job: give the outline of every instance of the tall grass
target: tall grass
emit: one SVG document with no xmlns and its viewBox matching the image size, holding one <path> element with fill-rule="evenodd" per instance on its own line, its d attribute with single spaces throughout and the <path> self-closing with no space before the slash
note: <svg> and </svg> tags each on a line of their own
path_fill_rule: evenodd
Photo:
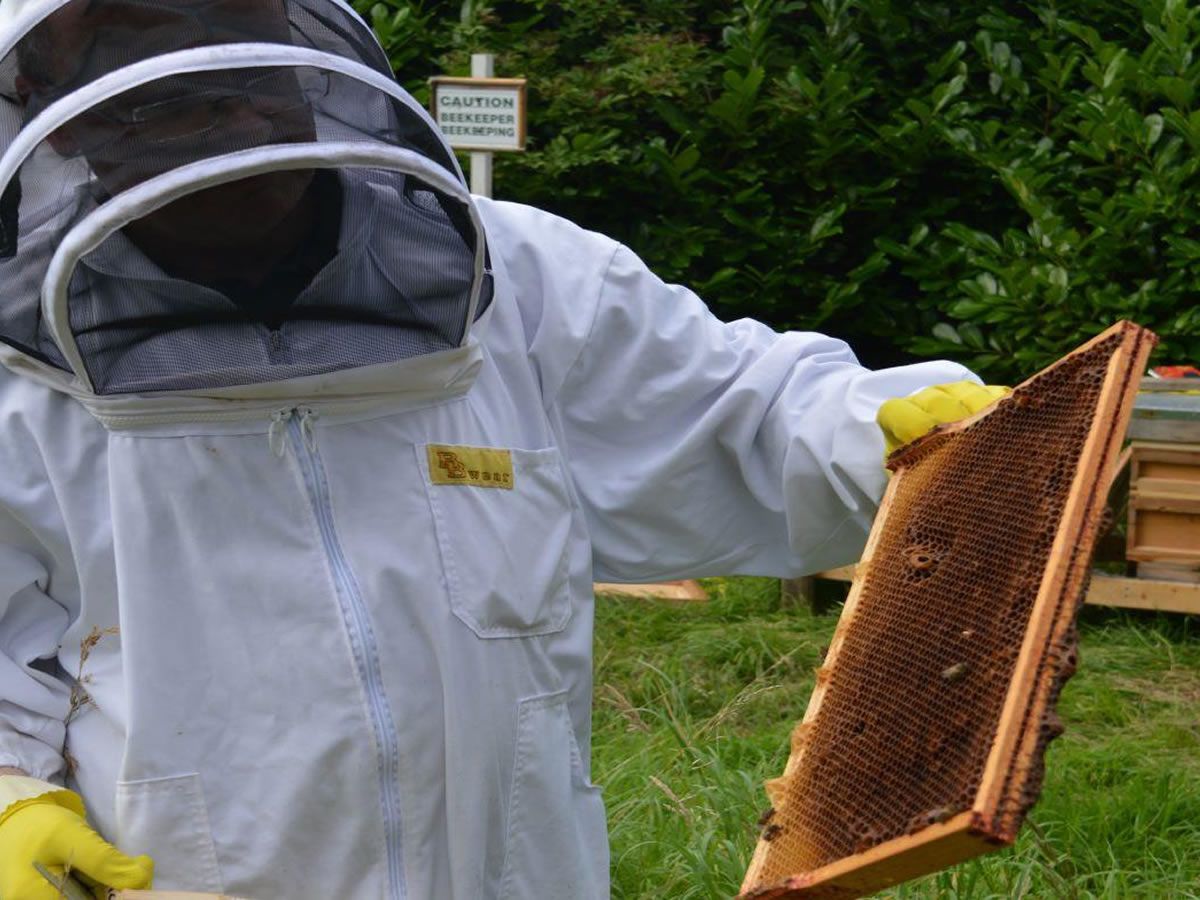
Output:
<svg viewBox="0 0 1200 900">
<path fill-rule="evenodd" d="M 807 705 L 813 674 L 836 623 L 836 615 L 814 617 L 802 610 L 778 608 L 777 581 L 745 578 L 706 581 L 713 597 L 707 604 L 681 605 L 602 597 L 598 604 L 593 776 L 605 788 L 613 857 L 614 898 L 730 898 L 737 892 L 758 832 L 754 821 L 767 804 L 761 782 L 782 772 L 791 729 Z M 1062 694 L 1059 709 L 1068 731 L 1050 749 L 1043 793 L 1015 847 L 883 894 L 892 898 L 1200 898 L 1200 629 L 1194 619 L 1087 610 L 1081 626 L 1081 667 Z"/>
</svg>

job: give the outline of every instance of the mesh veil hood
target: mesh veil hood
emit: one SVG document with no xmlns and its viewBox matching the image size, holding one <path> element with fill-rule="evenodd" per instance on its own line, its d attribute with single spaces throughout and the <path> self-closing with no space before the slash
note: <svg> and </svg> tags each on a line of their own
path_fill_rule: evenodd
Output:
<svg viewBox="0 0 1200 900">
<path fill-rule="evenodd" d="M 470 326 L 490 303 L 492 287 L 483 232 L 453 154 L 423 109 L 397 85 L 372 31 L 340 0 L 0 0 L 0 281 L 0 343 L 66 374 L 95 396 L 197 391 L 279 382 L 455 350 L 467 344 Z"/>
</svg>

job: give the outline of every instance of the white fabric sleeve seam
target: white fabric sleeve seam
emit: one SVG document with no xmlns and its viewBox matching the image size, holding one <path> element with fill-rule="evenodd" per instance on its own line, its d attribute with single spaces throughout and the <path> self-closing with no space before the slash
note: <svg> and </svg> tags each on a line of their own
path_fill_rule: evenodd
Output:
<svg viewBox="0 0 1200 900">
<path fill-rule="evenodd" d="M 601 303 L 612 267 L 616 256 L 622 249 L 627 249 L 619 242 L 612 252 L 605 266 L 595 298 L 593 310 L 587 331 L 581 342 L 575 357 L 565 371 L 553 396 L 544 398 L 544 408 L 547 412 L 554 405 L 582 359 L 583 354 L 589 344 L 598 319 Z"/>
</svg>

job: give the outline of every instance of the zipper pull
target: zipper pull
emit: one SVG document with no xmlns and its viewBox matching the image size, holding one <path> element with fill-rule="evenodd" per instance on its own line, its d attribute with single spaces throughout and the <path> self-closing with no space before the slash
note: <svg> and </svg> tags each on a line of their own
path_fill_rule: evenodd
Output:
<svg viewBox="0 0 1200 900">
<path fill-rule="evenodd" d="M 319 417 L 318 413 L 308 407 L 301 407 L 296 410 L 300 417 L 300 425 L 306 448 L 313 453 L 316 449 L 316 439 L 313 424 Z"/>
<path fill-rule="evenodd" d="M 276 457 L 283 458 L 285 454 L 285 432 L 287 425 L 295 410 L 291 408 L 283 408 L 272 413 L 268 436 L 270 449 Z"/>
</svg>

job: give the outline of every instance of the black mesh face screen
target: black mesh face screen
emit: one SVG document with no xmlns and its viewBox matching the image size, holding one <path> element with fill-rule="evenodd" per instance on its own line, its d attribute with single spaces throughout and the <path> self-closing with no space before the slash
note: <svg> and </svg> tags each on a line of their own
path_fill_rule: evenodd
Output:
<svg viewBox="0 0 1200 900">
<path fill-rule="evenodd" d="M 20 165 L 3 194 L 0 341 L 59 368 L 70 368 L 50 333 L 40 297 L 53 255 L 79 223 L 152 179 L 182 171 L 219 172 L 227 155 L 337 144 L 407 151 L 440 179 L 460 181 L 452 154 L 419 108 L 390 82 L 369 83 L 391 72 L 368 27 L 338 2 L 322 0 L 71 0 L 36 25 L 0 61 L 0 84 L 12 84 L 9 100 L 23 108 Z M 63 331 L 69 329 L 95 392 L 106 394 L 220 387 L 279 380 L 402 359 L 459 346 L 467 328 L 478 238 L 465 202 L 401 172 L 340 166 L 334 160 L 318 171 L 287 163 L 240 181 L 197 188 L 159 209 L 147 209 L 81 259 L 71 276 Z M 491 277 L 484 274 L 476 314 L 491 301 Z M 254 47 L 211 46 L 248 43 L 269 44 L 270 65 Z M 336 56 L 377 74 L 346 74 Z M 89 87 L 100 77 L 111 85 L 101 94 Z M 146 67 L 130 76 L 128 66 L 147 60 Z M 161 54 L 178 54 L 157 66 Z"/>
<path fill-rule="evenodd" d="M 455 348 L 463 341 L 475 272 L 474 235 L 461 230 L 446 209 L 459 203 L 400 174 L 381 170 L 348 169 L 307 173 L 316 215 L 340 218 L 337 230 L 316 230 L 257 281 L 229 277 L 216 254 L 197 247 L 194 258 L 184 262 L 187 278 L 154 261 L 124 232 L 117 232 L 80 262 L 72 282 L 69 301 L 71 329 L 97 394 L 110 394 L 223 387 L 274 381 L 393 361 Z M 480 310 L 491 300 L 491 277 L 484 279 Z M 228 185 L 231 191 L 250 191 L 252 179 Z M 332 196 L 339 208 L 324 207 Z"/>
<path fill-rule="evenodd" d="M 20 74 L 29 117 L 53 102 L 102 76 L 136 62 L 182 49 L 237 43 L 270 43 L 317 49 L 363 63 L 390 77 L 391 71 L 387 60 L 368 27 L 345 7 L 330 0 L 74 0 L 60 5 L 28 32 L 0 62 L 0 72 Z"/>
<path fill-rule="evenodd" d="M 46 262 L 54 250 L 53 235 L 48 232 L 44 232 L 22 247 L 21 253 L 0 260 L 0 281 L 4 286 L 4 296 L 0 300 L 0 341 L 54 367 L 66 370 L 70 368 L 51 335 L 48 325 L 43 318 L 40 301 L 40 291 L 46 268 Z"/>
<path fill-rule="evenodd" d="M 103 77 L 128 66 L 174 51 L 235 43 L 255 42 L 316 50 L 363 64 L 391 80 L 390 64 L 367 26 L 340 4 L 326 0 L 70 0 L 37 24 L 0 61 L 0 84 L 9 84 L 10 98 L 21 106 L 26 123 L 56 101 Z M 186 105 L 192 84 L 168 81 L 132 94 L 120 103 L 161 119 L 175 111 L 167 104 Z M 411 115 L 395 122 L 402 132 L 395 136 L 451 172 L 455 170 L 452 156 L 426 125 Z M 214 100 L 232 92 L 261 97 L 280 86 L 271 83 L 246 85 L 237 74 L 206 73 L 193 79 Z M 159 94 L 159 107 L 154 107 L 150 94 Z"/>
<path fill-rule="evenodd" d="M 342 141 L 375 141 L 407 149 L 434 161 L 453 174 L 453 162 L 426 122 L 409 105 L 352 76 L 311 66 L 259 66 L 163 76 L 128 88 L 59 122 L 22 168 L 21 181 L 27 188 L 39 178 L 58 184 L 65 160 L 81 159 L 94 177 L 89 191 L 100 201 L 153 177 L 203 159 L 268 145 Z"/>
</svg>

